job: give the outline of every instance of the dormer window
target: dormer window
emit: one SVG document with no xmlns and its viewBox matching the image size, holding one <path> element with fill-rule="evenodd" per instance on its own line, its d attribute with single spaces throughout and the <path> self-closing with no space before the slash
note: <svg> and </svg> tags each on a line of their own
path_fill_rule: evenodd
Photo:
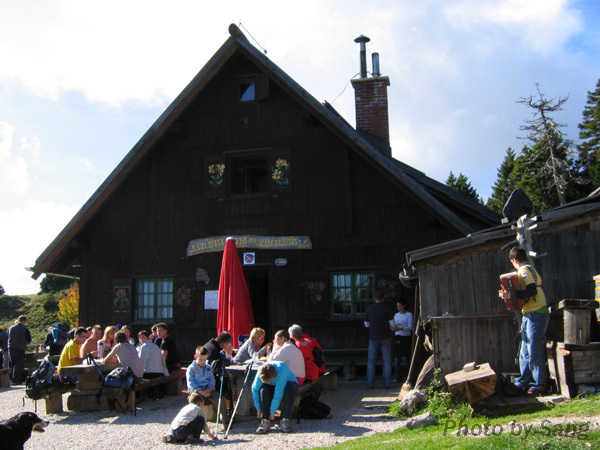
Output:
<svg viewBox="0 0 600 450">
<path fill-rule="evenodd" d="M 243 82 L 239 83 L 239 98 L 241 102 L 243 102 L 255 100 L 255 85 L 254 80 L 250 82 Z"/>
<path fill-rule="evenodd" d="M 237 100 L 241 103 L 259 101 L 268 96 L 269 92 L 269 81 L 268 77 L 262 74 L 258 74 L 256 75 L 250 75 L 239 78 L 236 81 L 236 94 Z"/>
</svg>

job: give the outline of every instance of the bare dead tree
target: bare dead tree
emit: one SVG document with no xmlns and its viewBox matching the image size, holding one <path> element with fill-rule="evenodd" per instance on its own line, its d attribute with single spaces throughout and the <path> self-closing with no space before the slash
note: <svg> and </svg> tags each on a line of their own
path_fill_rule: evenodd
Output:
<svg viewBox="0 0 600 450">
<path fill-rule="evenodd" d="M 563 105 L 569 97 L 559 97 L 557 101 L 553 99 L 546 99 L 540 89 L 539 83 L 536 83 L 537 97 L 530 96 L 526 98 L 522 98 L 517 102 L 533 108 L 534 119 L 525 121 L 526 125 L 521 125 L 520 130 L 528 132 L 527 139 L 534 143 L 534 160 L 543 157 L 546 153 L 550 156 L 545 162 L 545 166 L 551 173 L 558 196 L 559 201 L 561 205 L 567 203 L 565 192 L 569 180 L 566 159 L 560 156 L 559 148 L 561 145 L 566 146 L 568 154 L 570 143 L 564 137 L 560 129 L 566 125 L 555 121 L 548 115 L 561 110 Z"/>
</svg>

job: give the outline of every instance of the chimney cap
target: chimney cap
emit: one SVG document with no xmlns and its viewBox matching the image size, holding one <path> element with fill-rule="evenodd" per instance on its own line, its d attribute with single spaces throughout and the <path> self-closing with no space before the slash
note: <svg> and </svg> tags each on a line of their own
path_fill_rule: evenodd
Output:
<svg viewBox="0 0 600 450">
<path fill-rule="evenodd" d="M 354 42 L 357 43 L 365 43 L 370 42 L 370 38 L 366 36 L 362 35 L 361 35 L 356 38 L 355 38 Z"/>
</svg>

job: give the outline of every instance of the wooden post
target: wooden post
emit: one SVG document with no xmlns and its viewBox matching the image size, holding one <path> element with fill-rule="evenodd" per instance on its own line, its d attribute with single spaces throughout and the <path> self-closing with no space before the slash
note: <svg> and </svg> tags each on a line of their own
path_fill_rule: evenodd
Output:
<svg viewBox="0 0 600 450">
<path fill-rule="evenodd" d="M 10 375 L 11 369 L 0 369 L 0 387 L 10 387 Z"/>
<path fill-rule="evenodd" d="M 597 302 L 593 300 L 581 299 L 566 299 L 559 302 L 557 309 L 563 311 L 564 335 L 564 342 L 568 344 L 589 344 L 590 338 L 590 319 L 591 311 L 597 307 Z"/>
</svg>

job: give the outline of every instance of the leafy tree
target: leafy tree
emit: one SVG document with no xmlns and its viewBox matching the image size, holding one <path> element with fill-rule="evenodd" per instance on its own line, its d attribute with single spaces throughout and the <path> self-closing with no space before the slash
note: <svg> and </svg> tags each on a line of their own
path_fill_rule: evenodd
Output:
<svg viewBox="0 0 600 450">
<path fill-rule="evenodd" d="M 446 185 L 456 190 L 462 194 L 468 197 L 476 200 L 482 202 L 475 188 L 471 184 L 468 179 L 464 174 L 460 173 L 458 177 L 455 176 L 452 171 L 451 171 L 446 181 Z"/>
<path fill-rule="evenodd" d="M 66 324 L 71 328 L 78 326 L 79 312 L 79 285 L 75 281 L 59 301 L 58 306 L 59 308 L 58 319 L 62 322 Z"/>
<path fill-rule="evenodd" d="M 41 289 L 40 294 L 47 293 L 55 293 L 69 288 L 73 282 L 73 279 L 69 278 L 52 275 L 45 275 L 40 284 Z"/>
<path fill-rule="evenodd" d="M 595 92 L 588 91 L 587 103 L 583 113 L 583 121 L 578 126 L 580 131 L 579 138 L 585 141 L 578 145 L 578 169 L 583 179 L 587 182 L 582 194 L 585 196 L 600 186 L 600 80 L 598 80 Z"/>
<path fill-rule="evenodd" d="M 487 207 L 496 212 L 501 214 L 504 207 L 511 193 L 516 187 L 516 181 L 514 177 L 513 171 L 515 167 L 516 159 L 516 153 L 510 146 L 507 150 L 506 155 L 500 167 L 497 172 L 497 178 L 492 188 L 492 194 L 487 202 Z"/>
<path fill-rule="evenodd" d="M 536 84 L 537 98 L 530 96 L 522 99 L 518 102 L 533 109 L 534 120 L 526 120 L 520 129 L 528 132 L 527 138 L 533 146 L 524 148 L 521 156 L 526 157 L 524 174 L 528 176 L 539 176 L 542 180 L 523 180 L 528 184 L 539 185 L 539 181 L 543 180 L 544 184 L 540 186 L 542 191 L 538 197 L 549 198 L 550 194 L 547 189 L 554 189 L 561 205 L 567 203 L 567 186 L 573 179 L 571 153 L 571 143 L 564 136 L 560 129 L 566 126 L 551 119 L 550 114 L 561 110 L 568 97 L 559 98 L 556 102 L 552 99 L 546 99 L 540 89 L 539 84 Z M 530 197 L 536 194 L 525 190 Z M 534 172 L 530 171 L 534 166 L 538 170 Z"/>
<path fill-rule="evenodd" d="M 0 295 L 4 295 L 5 293 L 5 291 L 2 285 L 0 285 Z"/>
</svg>

